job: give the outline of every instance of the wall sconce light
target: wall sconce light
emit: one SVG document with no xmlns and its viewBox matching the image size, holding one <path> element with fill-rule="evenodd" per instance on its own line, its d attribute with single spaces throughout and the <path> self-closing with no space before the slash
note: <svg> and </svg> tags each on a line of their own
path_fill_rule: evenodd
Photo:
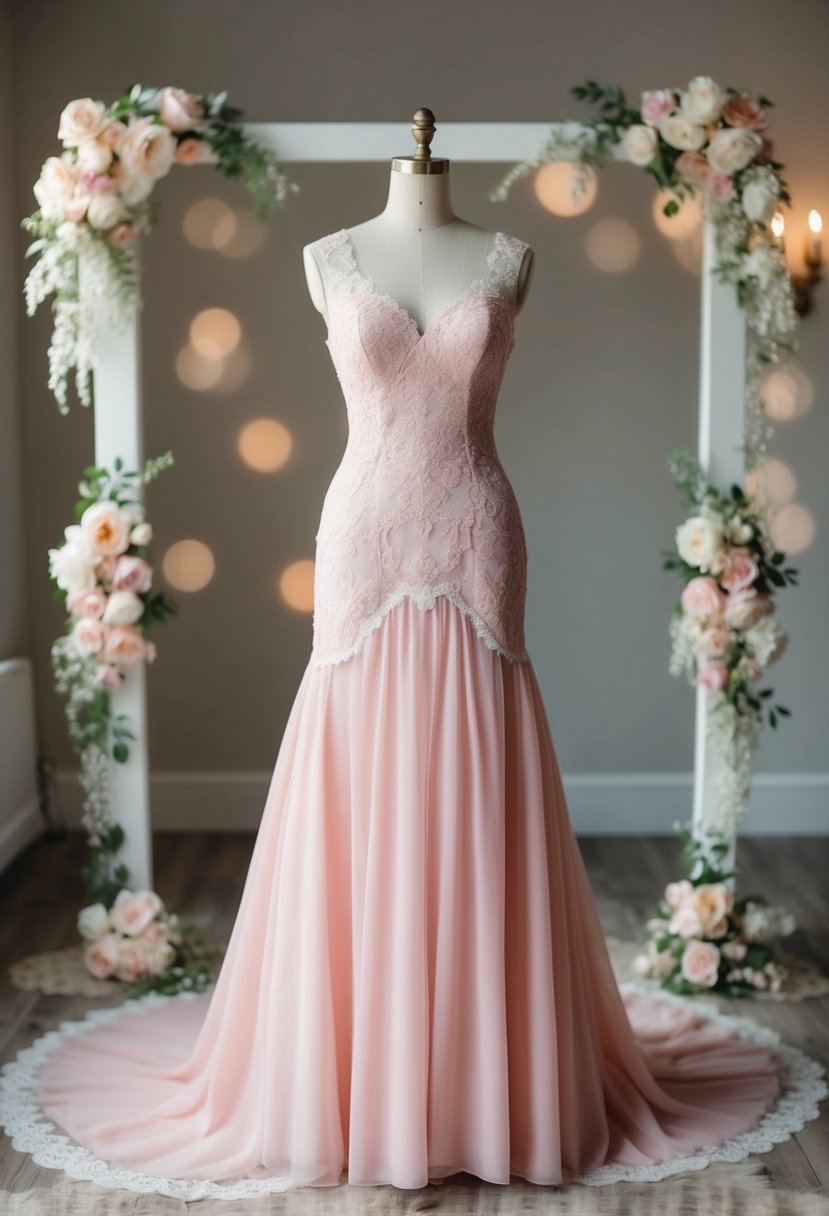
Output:
<svg viewBox="0 0 829 1216">
<path fill-rule="evenodd" d="M 812 310 L 814 289 L 821 280 L 822 260 L 821 239 L 822 219 L 818 211 L 812 209 L 809 214 L 809 235 L 806 239 L 804 257 L 807 272 L 803 274 L 791 274 L 795 298 L 795 308 L 799 316 L 805 316 Z M 785 222 L 781 212 L 777 212 L 772 219 L 771 224 L 772 231 L 779 244 L 781 251 L 785 252 L 784 230 Z"/>
</svg>

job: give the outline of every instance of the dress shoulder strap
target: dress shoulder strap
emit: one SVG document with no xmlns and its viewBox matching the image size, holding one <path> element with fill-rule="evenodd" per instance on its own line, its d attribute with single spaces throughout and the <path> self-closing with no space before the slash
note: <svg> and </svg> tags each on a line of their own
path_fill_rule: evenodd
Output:
<svg viewBox="0 0 829 1216">
<path fill-rule="evenodd" d="M 352 246 L 345 228 L 319 238 L 313 245 L 319 252 L 325 272 L 326 286 L 336 289 L 351 290 L 361 285 L 361 278 L 356 265 Z"/>
<path fill-rule="evenodd" d="M 526 242 L 509 234 L 499 231 L 495 233 L 493 244 L 486 259 L 485 279 L 492 289 L 506 296 L 510 301 L 514 302 L 520 269 L 526 252 L 530 247 Z"/>
</svg>

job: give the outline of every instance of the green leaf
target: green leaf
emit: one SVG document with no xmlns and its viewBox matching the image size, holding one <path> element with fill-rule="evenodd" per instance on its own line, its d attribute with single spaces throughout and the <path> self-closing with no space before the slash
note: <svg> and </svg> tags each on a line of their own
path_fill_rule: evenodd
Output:
<svg viewBox="0 0 829 1216">
<path fill-rule="evenodd" d="M 116 761 L 123 764 L 128 759 L 129 753 L 127 745 L 120 741 L 113 746 L 113 755 Z"/>
</svg>

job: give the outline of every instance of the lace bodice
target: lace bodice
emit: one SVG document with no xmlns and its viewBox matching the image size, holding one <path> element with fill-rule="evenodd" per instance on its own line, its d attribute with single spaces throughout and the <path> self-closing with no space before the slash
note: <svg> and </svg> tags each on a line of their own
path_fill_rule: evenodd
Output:
<svg viewBox="0 0 829 1216">
<path fill-rule="evenodd" d="M 349 231 L 342 229 L 313 243 L 325 276 L 328 320 L 327 345 L 345 398 L 349 427 L 348 443 L 324 499 L 316 541 L 312 664 L 336 663 L 350 657 L 391 608 L 407 595 L 421 608 L 430 608 L 438 595 L 447 596 L 472 622 L 485 644 L 514 661 L 526 660 L 524 625 L 526 546 L 518 504 L 494 446 L 493 425 L 497 396 L 514 342 L 516 284 L 527 244 L 502 232 L 493 233 L 480 275 L 421 332 L 411 315 L 392 297 L 379 292 L 359 268 Z"/>
</svg>

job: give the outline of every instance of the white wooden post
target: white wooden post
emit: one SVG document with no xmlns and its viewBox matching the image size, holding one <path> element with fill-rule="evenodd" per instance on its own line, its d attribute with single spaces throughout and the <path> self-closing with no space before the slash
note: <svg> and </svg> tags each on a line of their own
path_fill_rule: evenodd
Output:
<svg viewBox="0 0 829 1216">
<path fill-rule="evenodd" d="M 713 272 L 717 260 L 714 224 L 706 218 L 703 230 L 698 458 L 706 478 L 725 491 L 734 483 L 744 485 L 745 468 L 744 439 L 746 376 L 746 318 L 737 301 L 734 284 L 720 282 Z M 706 828 L 722 829 L 712 795 L 712 788 L 718 774 L 717 761 L 711 750 L 707 732 L 712 693 L 698 685 L 696 692 L 694 777 L 692 832 L 698 838 Z M 732 830 L 728 853 L 722 860 L 727 869 L 733 868 L 736 840 Z"/>
<path fill-rule="evenodd" d="M 113 327 L 106 300 L 96 306 L 95 337 L 94 397 L 95 465 L 111 466 L 117 456 L 122 458 L 124 468 L 140 470 L 143 466 L 140 337 L 137 312 L 124 329 Z M 112 818 L 123 827 L 126 839 L 120 857 L 130 871 L 129 884 L 134 888 L 153 888 L 146 697 L 146 675 L 143 662 L 127 669 L 126 679 L 111 694 L 112 714 L 128 714 L 136 738 L 129 741 L 129 756 L 125 764 L 110 760 Z M 82 258 L 80 268 L 80 293 L 84 292 L 86 269 Z"/>
</svg>

